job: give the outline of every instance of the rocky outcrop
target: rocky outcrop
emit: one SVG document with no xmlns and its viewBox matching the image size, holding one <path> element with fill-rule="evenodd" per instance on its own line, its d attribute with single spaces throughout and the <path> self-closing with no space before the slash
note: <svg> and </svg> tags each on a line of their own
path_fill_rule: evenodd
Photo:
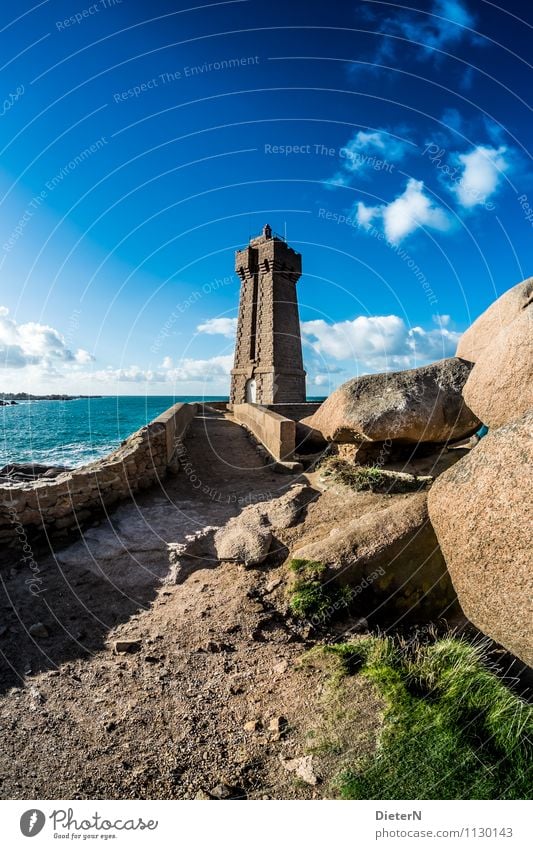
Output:
<svg viewBox="0 0 533 849">
<path fill-rule="evenodd" d="M 428 517 L 426 493 L 419 493 L 395 500 L 391 506 L 376 511 L 372 510 L 344 526 L 334 527 L 328 536 L 294 551 L 293 558 L 322 562 L 327 568 L 328 577 L 350 587 L 353 599 L 358 605 L 360 613 L 366 617 L 418 620 L 442 615 L 450 610 L 456 598 L 435 534 Z"/>
<path fill-rule="evenodd" d="M 531 627 L 533 615 L 533 571 L 531 567 L 531 529 L 533 522 L 531 495 L 533 488 L 533 411 L 517 420 L 492 431 L 465 457 L 439 477 L 429 493 L 429 510 L 455 589 L 464 612 L 479 629 L 527 663 L 533 666 L 533 637 Z"/>
<path fill-rule="evenodd" d="M 533 277 L 530 277 L 506 292 L 487 309 L 470 327 L 462 336 L 457 347 L 456 356 L 472 362 L 477 362 L 480 356 L 485 350 L 490 348 L 500 331 L 517 319 L 532 302 L 533 296 Z"/>
<path fill-rule="evenodd" d="M 472 371 L 464 387 L 463 394 L 466 403 L 485 424 L 492 428 L 505 424 L 518 418 L 533 407 L 533 303 L 527 308 L 522 310 L 517 318 L 506 326 L 479 355 Z"/>
<path fill-rule="evenodd" d="M 0 484 L 16 482 L 23 482 L 35 480 L 42 478 L 53 479 L 66 472 L 70 471 L 69 467 L 59 466 L 52 466 L 44 464 L 30 463 L 13 463 L 5 466 L 0 469 Z"/>
<path fill-rule="evenodd" d="M 248 506 L 236 517 L 232 519 L 215 533 L 214 538 L 215 557 L 220 560 L 236 560 L 250 566 L 263 562 L 267 557 L 273 537 L 272 529 L 286 529 L 295 524 L 306 504 L 312 496 L 313 490 L 305 485 L 295 485 L 286 493 L 277 499 Z"/>
<path fill-rule="evenodd" d="M 442 443 L 470 435 L 478 428 L 479 421 L 466 404 L 461 393 L 473 366 L 458 358 L 449 358 L 422 367 L 398 372 L 366 375 L 346 382 L 327 399 L 315 414 L 303 422 L 311 428 L 323 434 L 328 441 L 342 443 L 391 442 L 412 444 L 423 443 Z"/>
</svg>

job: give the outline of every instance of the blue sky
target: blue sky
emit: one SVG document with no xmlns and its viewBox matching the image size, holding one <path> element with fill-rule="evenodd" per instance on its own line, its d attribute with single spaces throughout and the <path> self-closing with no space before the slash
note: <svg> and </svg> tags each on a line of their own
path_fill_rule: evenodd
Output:
<svg viewBox="0 0 533 849">
<path fill-rule="evenodd" d="M 247 0 L 209 4 L 122 0 L 23 2 L 2 11 L 0 23 L 2 102 L 0 109 L 0 390 L 108 394 L 227 394 L 240 286 L 233 269 L 234 253 L 268 222 L 303 254 L 304 273 L 298 287 L 309 395 L 321 395 L 356 374 L 419 365 L 454 353 L 459 334 L 501 293 L 532 273 L 533 184 L 529 162 L 531 76 L 528 62 L 531 28 L 524 3 L 513 0 L 501 8 L 482 0 L 414 0 L 405 5 L 367 0 L 320 3 Z"/>
</svg>

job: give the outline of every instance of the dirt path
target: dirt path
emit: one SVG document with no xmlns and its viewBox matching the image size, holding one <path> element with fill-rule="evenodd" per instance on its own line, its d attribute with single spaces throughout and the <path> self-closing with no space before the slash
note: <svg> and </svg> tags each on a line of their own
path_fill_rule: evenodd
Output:
<svg viewBox="0 0 533 849">
<path fill-rule="evenodd" d="M 45 592 L 37 599 L 28 594 L 22 569 L 13 569 L 2 581 L 0 724 L 3 744 L 0 756 L 0 792 L 3 798 L 174 798 L 216 797 L 281 798 L 321 796 L 325 785 L 304 783 L 281 762 L 306 755 L 308 736 L 320 711 L 325 676 L 299 662 L 311 643 L 305 633 L 274 607 L 270 598 L 280 583 L 280 568 L 272 564 L 249 570 L 236 563 L 197 562 L 192 573 L 176 585 L 169 560 L 169 549 L 206 525 L 222 525 L 249 503 L 278 498 L 296 479 L 272 473 L 262 462 L 245 433 L 227 417 L 207 411 L 196 418 L 185 441 L 187 457 L 179 474 L 119 509 L 72 546 L 39 562 Z M 370 690 L 358 693 L 371 718 L 379 716 L 379 706 Z M 130 654 L 115 654 L 115 640 L 138 640 L 140 650 Z M 47 636 L 29 632 L 38 623 L 44 624 Z"/>
</svg>

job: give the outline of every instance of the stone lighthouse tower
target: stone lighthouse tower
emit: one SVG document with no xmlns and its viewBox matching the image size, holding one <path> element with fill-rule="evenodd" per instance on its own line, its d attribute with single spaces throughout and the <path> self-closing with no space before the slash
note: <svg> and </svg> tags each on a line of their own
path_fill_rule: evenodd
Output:
<svg viewBox="0 0 533 849">
<path fill-rule="evenodd" d="M 249 403 L 268 404 L 306 402 L 306 394 L 296 288 L 302 270 L 301 255 L 295 251 L 282 239 L 272 234 L 270 226 L 266 224 L 261 235 L 252 239 L 247 247 L 236 253 L 236 270 L 242 282 L 240 298 L 234 367 L 232 371 L 230 399 L 231 404 Z"/>
</svg>

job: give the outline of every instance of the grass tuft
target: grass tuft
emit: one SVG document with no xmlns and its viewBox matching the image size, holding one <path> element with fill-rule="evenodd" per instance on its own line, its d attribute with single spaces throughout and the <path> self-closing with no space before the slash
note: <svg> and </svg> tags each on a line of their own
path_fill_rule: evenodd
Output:
<svg viewBox="0 0 533 849">
<path fill-rule="evenodd" d="M 352 464 L 338 457 L 333 457 L 325 460 L 321 465 L 320 469 L 323 475 L 331 478 L 334 482 L 339 483 L 357 491 L 369 491 L 379 493 L 395 494 L 399 493 L 416 492 L 426 489 L 433 479 L 429 476 L 416 476 L 402 472 L 387 470 L 374 466 L 369 467 Z"/>
<path fill-rule="evenodd" d="M 336 655 L 339 661 L 338 674 L 349 675 L 359 671 L 375 683 L 387 703 L 383 729 L 377 751 L 345 769 L 337 779 L 338 793 L 346 799 L 528 799 L 533 780 L 533 762 L 531 744 L 533 733 L 533 708 L 512 692 L 492 670 L 486 659 L 486 645 L 480 644 L 474 646 L 461 639 L 447 637 L 427 646 L 418 642 L 402 644 L 385 637 L 369 637 L 357 642 L 324 647 L 325 652 Z"/>
<path fill-rule="evenodd" d="M 299 559 L 293 559 L 289 565 L 289 569 L 297 575 L 289 591 L 289 606 L 294 616 L 309 620 L 316 625 L 325 625 L 342 612 L 346 612 L 352 598 L 349 588 L 340 586 L 333 581 L 324 582 L 323 578 L 327 568 L 321 562 Z"/>
</svg>

